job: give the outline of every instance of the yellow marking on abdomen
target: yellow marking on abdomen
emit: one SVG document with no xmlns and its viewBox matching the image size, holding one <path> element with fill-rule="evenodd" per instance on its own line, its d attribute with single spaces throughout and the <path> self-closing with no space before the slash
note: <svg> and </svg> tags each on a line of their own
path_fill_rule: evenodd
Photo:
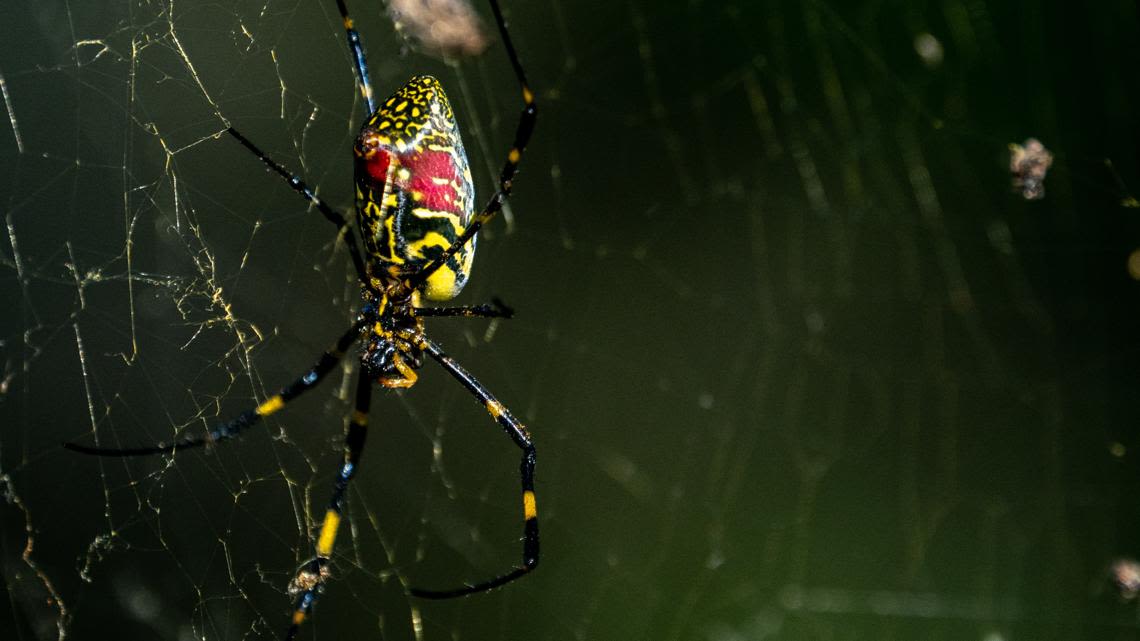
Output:
<svg viewBox="0 0 1140 641">
<path fill-rule="evenodd" d="M 509 153 L 508 157 L 509 161 L 513 164 L 517 164 L 519 162 L 521 155 L 518 149 L 512 148 Z"/>
<path fill-rule="evenodd" d="M 536 497 L 533 491 L 528 490 L 523 492 L 524 515 L 526 520 L 530 520 L 537 517 Z"/>
<path fill-rule="evenodd" d="M 292 625 L 300 625 L 305 619 L 305 613 L 299 610 L 294 612 L 292 619 Z"/>
<path fill-rule="evenodd" d="M 418 207 L 413 209 L 411 213 L 419 219 L 449 219 L 452 223 L 452 227 L 456 230 L 457 234 L 462 232 L 463 227 L 460 223 L 459 215 L 452 211 L 434 210 L 422 207 Z M 442 241 L 436 240 L 435 245 Z M 445 237 L 442 242 L 446 242 Z"/>
<path fill-rule="evenodd" d="M 449 300 L 454 297 L 456 293 L 458 276 L 450 266 L 444 265 L 436 271 L 430 276 L 424 288 L 424 292 L 427 299 L 435 301 Z"/>
<path fill-rule="evenodd" d="M 258 406 L 255 411 L 260 416 L 267 416 L 281 409 L 284 405 L 284 399 L 279 395 L 275 395 Z"/>
<path fill-rule="evenodd" d="M 333 546 L 339 526 L 341 518 L 338 513 L 331 509 L 326 512 L 326 516 L 322 526 L 317 546 L 317 552 L 318 556 L 325 557 L 331 556 Z"/>
</svg>

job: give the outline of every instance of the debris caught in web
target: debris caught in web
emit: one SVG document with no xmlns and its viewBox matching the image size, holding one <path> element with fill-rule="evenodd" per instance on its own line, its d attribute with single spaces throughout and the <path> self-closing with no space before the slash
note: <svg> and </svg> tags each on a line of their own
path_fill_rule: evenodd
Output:
<svg viewBox="0 0 1140 641">
<path fill-rule="evenodd" d="M 1133 559 L 1122 558 L 1115 561 L 1109 569 L 1110 580 L 1118 596 L 1124 601 L 1135 599 L 1140 592 L 1140 563 Z"/>
<path fill-rule="evenodd" d="M 332 575 L 328 560 L 316 557 L 300 566 L 297 573 L 288 585 L 287 592 L 290 597 L 294 598 L 310 589 L 317 584 L 326 582 Z"/>
<path fill-rule="evenodd" d="M 1045 176 L 1053 161 L 1053 156 L 1037 138 L 1028 138 L 1022 146 L 1012 142 L 1009 146 L 1010 152 L 1010 169 L 1012 176 L 1012 184 L 1014 191 L 1018 192 L 1027 200 L 1038 200 L 1043 198 L 1045 193 L 1044 184 Z"/>
<path fill-rule="evenodd" d="M 478 55 L 489 45 L 481 21 L 467 0 L 387 0 L 388 11 L 398 31 L 407 39 L 411 41 L 414 48 L 450 59 Z"/>
</svg>

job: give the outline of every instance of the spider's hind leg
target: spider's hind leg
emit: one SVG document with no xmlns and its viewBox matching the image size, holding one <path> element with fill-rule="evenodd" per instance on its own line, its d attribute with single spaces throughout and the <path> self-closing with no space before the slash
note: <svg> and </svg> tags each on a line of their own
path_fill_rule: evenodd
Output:
<svg viewBox="0 0 1140 641">
<path fill-rule="evenodd" d="M 522 452 L 519 471 L 521 484 L 524 522 L 522 564 L 505 573 L 484 581 L 449 590 L 430 590 L 413 588 L 409 591 L 413 596 L 432 599 L 453 598 L 490 590 L 526 575 L 537 567 L 539 560 L 539 536 L 535 487 L 536 450 L 524 425 L 478 381 L 435 343 L 421 336 L 418 341 L 419 347 L 462 384 L 475 399 L 479 401 Z"/>
</svg>

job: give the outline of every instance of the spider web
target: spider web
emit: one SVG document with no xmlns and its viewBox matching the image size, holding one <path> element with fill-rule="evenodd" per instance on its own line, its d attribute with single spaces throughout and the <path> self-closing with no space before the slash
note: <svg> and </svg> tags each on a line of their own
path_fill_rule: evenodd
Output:
<svg viewBox="0 0 1140 641">
<path fill-rule="evenodd" d="M 517 451 L 465 392 L 430 362 L 409 393 L 374 393 L 371 434 L 326 589 L 304 638 L 525 639 L 1136 638 L 1138 611 L 1106 583 L 1105 568 L 1137 550 L 1137 280 L 1140 276 L 1137 145 L 1136 6 L 1105 2 L 1077 17 L 1064 8 L 953 0 L 941 3 L 506 2 L 513 35 L 540 99 L 540 121 L 508 211 L 483 233 L 472 279 L 457 305 L 502 298 L 519 312 L 510 322 L 434 320 L 428 331 L 531 426 L 536 440 L 544 557 L 539 572 L 490 595 L 428 603 L 405 596 L 407 585 L 444 589 L 499 573 L 519 560 Z M 0 83 L 8 128 L 0 127 L 0 198 L 6 233 L 0 386 L 0 550 L 8 605 L 0 622 L 4 638 L 277 639 L 288 623 L 288 583 L 311 552 L 339 459 L 354 363 L 235 443 L 148 459 L 89 459 L 60 449 L 60 441 L 135 445 L 196 433 L 261 401 L 308 366 L 352 321 L 358 294 L 344 248 L 322 217 L 222 131 L 231 123 L 343 212 L 351 209 L 351 144 L 364 114 L 334 2 L 303 1 L 38 3 L 7 7 L 0 29 Z M 481 57 L 450 65 L 410 50 L 377 3 L 351 2 L 381 96 L 415 73 L 435 73 L 448 89 L 467 142 L 478 193 L 489 195 L 516 123 L 518 91 L 499 43 Z M 1037 136 L 1056 154 L 1043 201 L 1027 202 L 1009 189 L 1007 144 Z"/>
</svg>

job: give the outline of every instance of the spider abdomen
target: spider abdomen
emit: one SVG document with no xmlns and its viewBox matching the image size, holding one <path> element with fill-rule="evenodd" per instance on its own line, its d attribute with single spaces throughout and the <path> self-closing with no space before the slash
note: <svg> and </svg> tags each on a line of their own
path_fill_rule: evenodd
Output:
<svg viewBox="0 0 1140 641">
<path fill-rule="evenodd" d="M 466 155 L 449 101 L 438 81 L 431 76 L 416 76 L 386 100 L 364 124 L 356 142 L 356 197 L 358 220 L 365 246 L 373 266 L 390 275 L 402 277 L 415 273 L 441 254 L 455 241 L 472 218 L 474 206 L 474 189 Z M 422 294 L 429 300 L 447 300 L 458 294 L 470 275 L 476 242 L 473 238 L 425 281 Z"/>
</svg>

